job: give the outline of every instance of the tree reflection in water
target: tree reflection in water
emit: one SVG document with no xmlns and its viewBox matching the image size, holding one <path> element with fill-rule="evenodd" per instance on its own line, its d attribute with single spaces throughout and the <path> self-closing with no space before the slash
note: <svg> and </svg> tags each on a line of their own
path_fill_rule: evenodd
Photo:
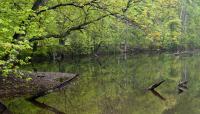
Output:
<svg viewBox="0 0 200 114">
<path fill-rule="evenodd" d="M 55 113 L 56 114 L 64 114 L 66 113 L 62 112 L 55 108 L 43 103 L 41 103 L 34 99 L 30 100 L 27 100 L 30 102 L 34 105 L 40 108 L 48 110 Z"/>
</svg>

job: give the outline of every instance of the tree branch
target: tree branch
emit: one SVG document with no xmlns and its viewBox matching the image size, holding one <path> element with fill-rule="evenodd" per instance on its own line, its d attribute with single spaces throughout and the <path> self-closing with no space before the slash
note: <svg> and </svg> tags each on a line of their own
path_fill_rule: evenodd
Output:
<svg viewBox="0 0 200 114">
<path fill-rule="evenodd" d="M 73 6 L 78 8 L 82 8 L 84 7 L 78 4 L 79 3 L 72 2 L 72 3 L 58 4 L 56 5 L 43 10 L 38 11 L 36 14 L 38 15 L 42 13 L 47 11 L 56 9 L 60 7 L 69 6 Z"/>
<path fill-rule="evenodd" d="M 82 5 L 80 5 L 80 4 L 76 2 L 66 3 L 62 3 L 46 8 L 48 9 L 41 10 L 36 13 L 38 15 L 42 13 L 50 10 L 54 10 L 60 7 L 68 6 L 72 6 L 83 9 L 84 7 L 89 5 L 93 3 L 96 3 L 97 0 L 93 0 L 91 1 L 86 3 Z"/>
<path fill-rule="evenodd" d="M 80 30 L 85 28 L 87 26 L 91 24 L 107 17 L 111 15 L 109 14 L 101 16 L 100 17 L 94 20 L 93 20 L 86 22 L 83 23 L 75 26 L 73 26 L 68 29 L 64 32 L 60 34 L 49 34 L 45 36 L 37 37 L 35 37 L 29 40 L 31 42 L 39 40 L 42 40 L 50 38 L 57 38 L 57 39 L 65 37 L 69 35 L 70 35 L 71 32 L 74 31 Z"/>
<path fill-rule="evenodd" d="M 138 23 L 133 20 L 132 20 L 126 16 L 124 15 L 122 15 L 118 13 L 113 13 L 115 14 L 111 14 L 112 16 L 118 19 L 124 23 L 130 26 L 133 26 L 134 28 L 141 29 L 142 28 Z"/>
<path fill-rule="evenodd" d="M 133 0 L 128 0 L 126 7 L 127 8 L 123 8 L 122 10 L 124 13 L 127 12 L 130 7 Z"/>
<path fill-rule="evenodd" d="M 132 20 L 123 14 L 118 13 L 114 13 L 107 9 L 106 6 L 103 6 L 103 7 L 98 4 L 91 4 L 92 6 L 98 9 L 100 9 L 108 13 L 112 16 L 118 19 L 124 23 L 128 25 L 135 27 L 133 28 L 141 29 L 142 28 L 138 23 L 133 20 Z M 127 9 L 128 11 L 128 8 Z"/>
</svg>

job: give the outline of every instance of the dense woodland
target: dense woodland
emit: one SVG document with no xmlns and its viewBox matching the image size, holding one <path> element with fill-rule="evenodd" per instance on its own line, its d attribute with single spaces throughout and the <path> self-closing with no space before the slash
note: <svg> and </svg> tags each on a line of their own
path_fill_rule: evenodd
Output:
<svg viewBox="0 0 200 114">
<path fill-rule="evenodd" d="M 146 50 L 167 51 L 179 51 L 196 49 L 200 47 L 199 31 L 200 19 L 200 1 L 196 0 L 1 0 L 0 5 L 0 67 L 1 73 L 5 76 L 12 72 L 16 72 L 20 65 L 28 64 L 31 58 L 45 58 L 53 60 L 73 55 L 73 56 L 82 55 L 97 55 L 103 53 L 107 53 L 130 52 Z"/>
</svg>

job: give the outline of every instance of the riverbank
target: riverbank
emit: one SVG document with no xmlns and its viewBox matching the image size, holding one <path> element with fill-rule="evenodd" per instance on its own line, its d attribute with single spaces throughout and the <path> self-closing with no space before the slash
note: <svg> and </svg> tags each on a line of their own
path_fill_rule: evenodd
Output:
<svg viewBox="0 0 200 114">
<path fill-rule="evenodd" d="M 53 88 L 58 87 L 61 85 L 64 86 L 66 85 L 63 85 L 71 81 L 77 77 L 79 75 L 75 74 L 66 73 L 50 72 L 34 72 L 32 73 L 24 73 L 24 77 L 23 75 L 22 78 L 18 78 L 14 76 L 12 76 L 4 77 L 0 76 L 0 96 L 1 98 L 16 97 L 25 95 L 29 95 L 31 96 L 39 93 L 45 91 L 47 91 Z"/>
<path fill-rule="evenodd" d="M 47 90 L 53 87 L 57 86 L 63 82 L 73 78 L 74 77 L 76 77 L 76 74 L 65 73 L 51 72 L 35 72 L 31 73 L 27 73 L 21 78 L 17 78 L 13 76 L 3 77 L 0 76 L 0 96 L 5 97 L 12 97 L 24 95 L 29 94 L 33 95 L 43 90 Z M 197 49 L 190 51 L 170 52 L 166 50 L 153 50 L 141 49 L 140 52 L 137 48 L 136 51 L 124 53 L 120 53 L 124 55 L 126 54 L 129 55 L 152 54 L 155 54 L 168 53 L 175 56 L 190 56 L 200 51 L 199 49 Z M 93 56 L 95 55 L 81 56 L 75 56 L 79 58 L 90 57 L 99 58 L 104 56 L 107 54 L 103 53 L 99 53 L 99 55 Z M 32 61 L 37 63 L 39 61 Z M 36 71 L 41 71 L 38 69 L 36 69 Z M 117 54 L 119 53 L 115 53 L 113 54 Z"/>
<path fill-rule="evenodd" d="M 161 54 L 165 53 L 170 54 L 177 56 L 189 56 L 198 52 L 200 52 L 200 48 L 193 49 L 175 50 L 159 49 L 155 49 L 139 48 L 133 48 L 133 49 L 126 51 L 118 51 L 120 50 L 116 51 L 117 50 L 113 51 L 107 51 L 109 52 L 104 51 L 101 51 L 97 53 L 87 54 L 73 55 L 72 53 L 72 55 L 68 53 L 64 53 L 64 54 L 63 58 L 62 59 L 61 55 L 59 55 L 53 58 L 55 59 L 52 59 L 51 55 L 41 55 L 43 54 L 36 55 L 38 54 L 34 55 L 33 56 L 31 62 L 35 62 L 38 63 L 36 62 L 53 61 L 58 61 L 58 62 L 66 59 L 70 59 L 83 58 L 91 57 L 92 58 L 97 58 L 105 56 L 120 55 L 131 55 L 148 54 Z"/>
</svg>

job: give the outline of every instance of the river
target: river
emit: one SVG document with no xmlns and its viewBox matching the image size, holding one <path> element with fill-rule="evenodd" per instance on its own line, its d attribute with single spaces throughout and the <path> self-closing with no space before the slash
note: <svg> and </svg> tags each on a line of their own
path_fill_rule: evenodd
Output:
<svg viewBox="0 0 200 114">
<path fill-rule="evenodd" d="M 36 102 L 32 103 L 25 100 L 25 97 L 11 98 L 3 99 L 2 103 L 6 105 L 9 110 L 15 114 L 200 114 L 200 55 L 197 53 L 190 56 L 176 56 L 172 54 L 143 54 L 124 56 L 125 55 L 105 56 L 97 58 L 86 58 L 71 60 L 67 60 L 60 62 L 50 62 L 36 63 L 24 68 L 28 70 L 36 69 L 39 71 L 46 71 L 61 72 L 76 73 L 80 74 L 77 80 L 76 80 L 63 90 L 48 95 L 38 99 Z M 162 80 L 166 81 L 159 86 L 158 86 L 154 92 L 146 90 L 148 87 L 157 82 Z M 180 90 L 179 83 L 185 81 L 189 82 Z"/>
</svg>

